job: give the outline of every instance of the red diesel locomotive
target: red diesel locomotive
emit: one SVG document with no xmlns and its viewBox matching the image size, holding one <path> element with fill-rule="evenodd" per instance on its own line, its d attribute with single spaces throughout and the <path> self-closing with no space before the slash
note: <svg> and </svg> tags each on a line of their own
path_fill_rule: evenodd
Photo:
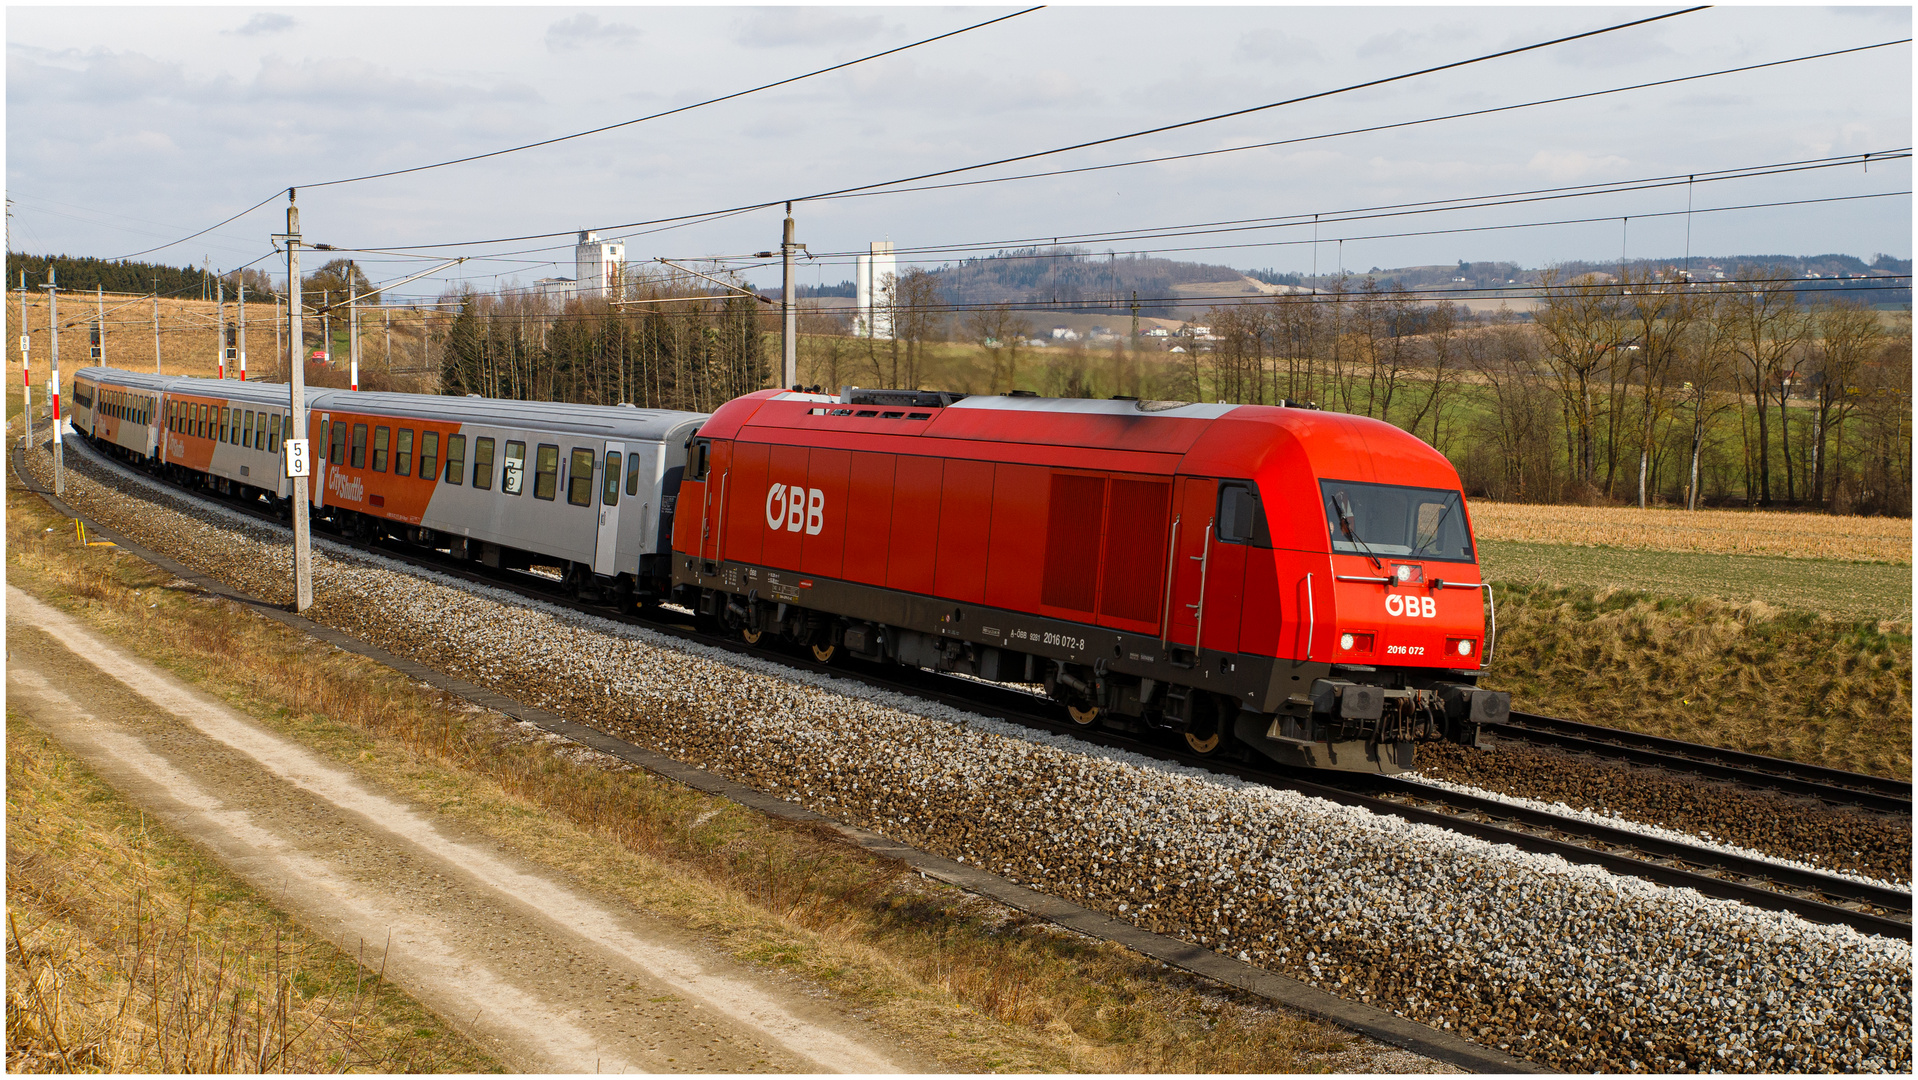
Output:
<svg viewBox="0 0 1918 1080">
<path fill-rule="evenodd" d="M 768 390 L 729 401 L 699 428 L 677 497 L 671 573 L 676 596 L 755 643 L 770 635 L 808 645 L 822 661 L 842 653 L 1010 683 L 1039 684 L 1080 723 L 1175 731 L 1202 755 L 1236 745 L 1289 765 L 1390 772 L 1410 767 L 1417 741 L 1476 742 L 1478 724 L 1505 717 L 1509 696 L 1475 686 L 1487 648 L 1485 600 L 1458 475 L 1443 455 L 1382 421 L 1312 409 L 852 389 L 839 396 Z"/>
</svg>

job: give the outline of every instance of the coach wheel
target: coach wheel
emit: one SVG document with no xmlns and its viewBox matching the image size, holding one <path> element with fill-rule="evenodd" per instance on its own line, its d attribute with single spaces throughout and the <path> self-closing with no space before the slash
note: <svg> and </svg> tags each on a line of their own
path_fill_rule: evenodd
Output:
<svg viewBox="0 0 1918 1080">
<path fill-rule="evenodd" d="M 823 663 L 831 663 L 837 655 L 838 649 L 836 645 L 829 642 L 825 644 L 815 644 L 810 646 L 812 654 L 817 661 Z"/>
<path fill-rule="evenodd" d="M 1067 705 L 1068 714 L 1074 723 L 1083 727 L 1093 725 L 1100 715 L 1101 710 L 1096 706 L 1089 706 L 1082 708 L 1075 705 Z"/>
<path fill-rule="evenodd" d="M 757 645 L 761 640 L 765 632 L 749 627 L 741 627 L 740 632 L 741 639 L 748 645 Z"/>
</svg>

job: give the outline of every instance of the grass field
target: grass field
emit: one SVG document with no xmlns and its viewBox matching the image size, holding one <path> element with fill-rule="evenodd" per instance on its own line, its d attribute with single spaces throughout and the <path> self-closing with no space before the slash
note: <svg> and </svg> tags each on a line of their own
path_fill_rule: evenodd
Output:
<svg viewBox="0 0 1918 1080">
<path fill-rule="evenodd" d="M 1830 615 L 1838 619 L 1880 621 L 1910 626 L 1912 618 L 1912 567 L 1905 565 L 1764 556 L 1637 550 L 1481 539 L 1479 556 L 1486 580 L 1503 583 L 1573 587 L 1593 592 L 1622 589 L 1678 598 L 1708 597 L 1739 604 L 1755 602 Z"/>
</svg>

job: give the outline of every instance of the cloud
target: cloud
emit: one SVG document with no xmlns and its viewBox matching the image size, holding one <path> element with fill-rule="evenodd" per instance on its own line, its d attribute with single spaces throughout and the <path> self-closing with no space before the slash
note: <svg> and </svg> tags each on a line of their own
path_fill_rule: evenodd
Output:
<svg viewBox="0 0 1918 1080">
<path fill-rule="evenodd" d="M 785 7 L 756 10 L 735 21 L 733 38 L 736 43 L 747 47 L 764 48 L 798 45 L 827 45 L 853 43 L 871 38 L 883 29 L 884 23 L 880 16 L 846 14 L 829 9 L 802 7 Z"/>
<path fill-rule="evenodd" d="M 1603 171 L 1615 171 L 1630 164 L 1627 158 L 1610 155 L 1595 157 L 1576 151 L 1557 152 L 1540 150 L 1527 162 L 1527 169 L 1533 172 L 1541 173 L 1551 180 L 1561 182 L 1574 180 Z"/>
<path fill-rule="evenodd" d="M 280 33 L 290 30 L 298 24 L 292 16 L 280 13 L 257 13 L 238 29 L 222 33 L 251 37 Z"/>
<path fill-rule="evenodd" d="M 625 23 L 602 23 L 595 15 L 580 13 L 552 24 L 548 29 L 545 41 L 550 52 L 572 51 L 590 47 L 615 47 L 633 44 L 644 33 L 639 28 Z"/>
<path fill-rule="evenodd" d="M 1268 64 L 1281 61 L 1294 63 L 1317 62 L 1324 58 L 1312 40 L 1269 29 L 1259 29 L 1241 35 L 1234 51 L 1235 58 L 1245 62 Z"/>
</svg>

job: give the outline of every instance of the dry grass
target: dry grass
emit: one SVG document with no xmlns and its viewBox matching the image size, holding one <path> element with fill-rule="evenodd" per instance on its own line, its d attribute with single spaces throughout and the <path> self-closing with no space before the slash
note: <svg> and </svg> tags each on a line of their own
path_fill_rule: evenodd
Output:
<svg viewBox="0 0 1918 1080">
<path fill-rule="evenodd" d="M 1912 564 L 1912 524 L 1909 518 L 1881 518 L 1764 511 L 1651 509 L 1519 504 L 1474 500 L 1469 504 L 1473 527 L 1479 539 L 1656 551 L 1781 556 L 1788 558 Z"/>
<path fill-rule="evenodd" d="M 1314 1068 L 1345 1045 L 1342 1032 L 1279 1011 L 1257 998 L 1202 983 L 1117 946 L 1069 934 L 910 873 L 819 830 L 782 823 L 590 753 L 557 746 L 525 728 L 459 703 L 371 662 L 329 649 L 317 655 L 301 636 L 230 604 L 204 602 L 130 555 L 74 548 L 69 531 L 40 532 L 57 520 L 34 500 L 15 496 L 8 519 L 10 578 L 111 636 L 317 749 L 542 863 L 699 932 L 742 960 L 798 975 L 893 1029 L 953 1070 L 1073 1071 L 1280 1072 Z"/>
<path fill-rule="evenodd" d="M 9 1072 L 203 1072 L 472 1071 L 498 1068 L 486 1054 L 332 946 L 306 934 L 198 850 L 142 817 L 42 734 L 10 718 L 7 727 L 7 1038 Z"/>
<path fill-rule="evenodd" d="M 1709 599 L 1677 600 L 1633 592 L 1506 584 L 1499 588 L 1499 644 L 1487 684 L 1511 691 L 1516 708 L 1838 768 L 1906 779 L 1911 775 L 1912 641 L 1908 626 L 1897 628 L 1775 608 L 1761 602 L 1734 604 Z"/>
</svg>

